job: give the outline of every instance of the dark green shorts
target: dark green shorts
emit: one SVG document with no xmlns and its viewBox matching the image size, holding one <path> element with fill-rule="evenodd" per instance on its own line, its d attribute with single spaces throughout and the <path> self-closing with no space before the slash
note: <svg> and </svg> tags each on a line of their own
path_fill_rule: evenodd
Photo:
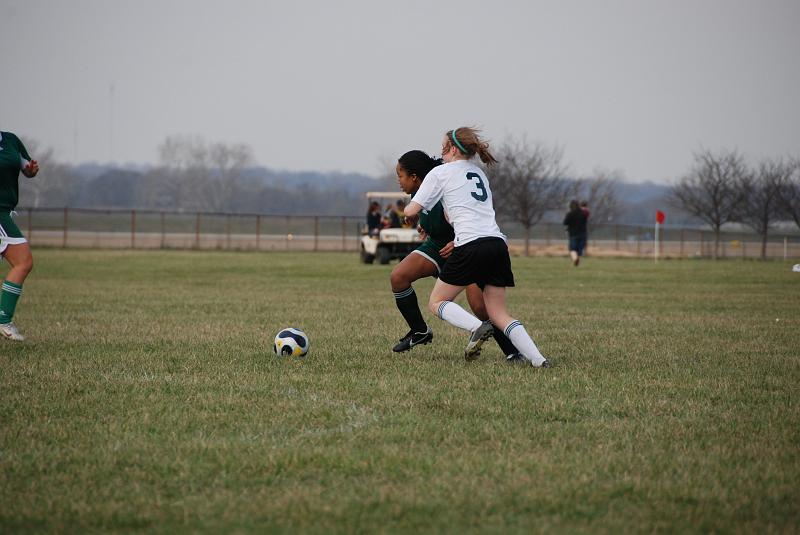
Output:
<svg viewBox="0 0 800 535">
<path fill-rule="evenodd" d="M 2 253 L 8 245 L 14 245 L 28 242 L 27 241 L 17 225 L 15 223 L 12 218 L 11 213 L 7 211 L 0 211 L 0 253 Z"/>
<path fill-rule="evenodd" d="M 439 252 L 442 247 L 435 243 L 430 238 L 426 238 L 426 240 L 411 253 L 413 253 L 421 255 L 432 262 L 436 267 L 440 273 L 446 262 L 446 259 L 442 258 Z"/>
</svg>

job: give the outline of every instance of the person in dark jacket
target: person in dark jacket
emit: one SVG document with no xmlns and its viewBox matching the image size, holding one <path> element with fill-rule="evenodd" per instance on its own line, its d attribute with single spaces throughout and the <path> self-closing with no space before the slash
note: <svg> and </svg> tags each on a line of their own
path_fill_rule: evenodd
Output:
<svg viewBox="0 0 800 535">
<path fill-rule="evenodd" d="M 371 201 L 368 212 L 366 216 L 366 222 L 368 234 L 371 236 L 375 236 L 379 234 L 381 227 L 381 221 L 382 217 L 380 204 L 375 201 Z"/>
<path fill-rule="evenodd" d="M 568 233 L 568 247 L 572 261 L 574 266 L 578 266 L 587 242 L 587 218 L 586 214 L 581 208 L 577 200 L 571 200 L 569 206 L 569 211 L 566 215 L 563 222 Z"/>
</svg>

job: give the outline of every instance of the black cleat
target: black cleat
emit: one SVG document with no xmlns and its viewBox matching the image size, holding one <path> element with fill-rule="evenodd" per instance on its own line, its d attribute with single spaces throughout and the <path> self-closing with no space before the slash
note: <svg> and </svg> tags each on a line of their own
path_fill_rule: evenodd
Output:
<svg viewBox="0 0 800 535">
<path fill-rule="evenodd" d="M 552 366 L 552 365 L 549 360 L 545 359 L 542 363 L 540 367 L 543 368 L 551 368 Z"/>
<path fill-rule="evenodd" d="M 529 361 L 520 353 L 514 353 L 506 356 L 506 362 L 510 364 L 518 364 L 522 363 L 525 364 Z"/>
<path fill-rule="evenodd" d="M 393 348 L 393 352 L 404 352 L 410 350 L 413 346 L 428 344 L 432 341 L 433 337 L 432 329 L 428 328 L 426 332 L 422 333 L 410 331 L 402 338 L 399 341 Z"/>
</svg>

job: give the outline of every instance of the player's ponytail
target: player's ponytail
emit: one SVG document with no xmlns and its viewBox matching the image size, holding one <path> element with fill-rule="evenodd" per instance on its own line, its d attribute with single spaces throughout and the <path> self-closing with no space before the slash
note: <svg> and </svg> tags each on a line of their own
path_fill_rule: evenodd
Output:
<svg viewBox="0 0 800 535">
<path fill-rule="evenodd" d="M 498 162 L 490 152 L 488 142 L 480 138 L 479 133 L 481 131 L 474 127 L 460 127 L 446 132 L 446 136 L 450 143 L 458 149 L 460 153 L 464 155 L 469 159 L 473 157 L 477 154 L 484 164 L 491 165 Z"/>
<path fill-rule="evenodd" d="M 419 150 L 413 150 L 404 154 L 399 158 L 398 163 L 408 174 L 417 176 L 420 180 L 424 180 L 425 176 L 436 166 L 443 164 L 442 160 L 438 158 L 433 158 L 423 151 Z"/>
</svg>

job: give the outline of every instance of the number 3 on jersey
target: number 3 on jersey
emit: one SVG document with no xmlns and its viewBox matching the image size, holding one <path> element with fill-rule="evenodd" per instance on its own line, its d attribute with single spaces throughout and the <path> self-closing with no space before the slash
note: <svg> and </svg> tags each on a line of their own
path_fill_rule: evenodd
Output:
<svg viewBox="0 0 800 535">
<path fill-rule="evenodd" d="M 488 194 L 485 186 L 479 174 L 472 172 L 466 174 L 467 180 L 476 180 L 475 186 L 479 192 L 471 191 L 471 196 L 477 200 L 483 202 L 487 200 Z"/>
</svg>

